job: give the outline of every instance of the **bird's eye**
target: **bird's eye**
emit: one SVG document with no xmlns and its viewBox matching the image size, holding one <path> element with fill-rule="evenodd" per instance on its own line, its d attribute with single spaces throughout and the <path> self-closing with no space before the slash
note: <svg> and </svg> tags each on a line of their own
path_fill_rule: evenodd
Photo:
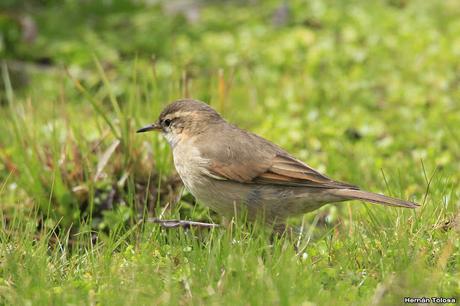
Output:
<svg viewBox="0 0 460 306">
<path fill-rule="evenodd" d="M 165 119 L 164 121 L 164 125 L 167 127 L 169 127 L 171 124 L 171 120 L 169 119 Z"/>
</svg>

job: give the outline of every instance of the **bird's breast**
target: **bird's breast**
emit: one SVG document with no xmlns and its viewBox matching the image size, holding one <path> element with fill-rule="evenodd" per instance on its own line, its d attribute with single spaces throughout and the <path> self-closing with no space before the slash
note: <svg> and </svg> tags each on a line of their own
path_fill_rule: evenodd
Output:
<svg viewBox="0 0 460 306">
<path fill-rule="evenodd" d="M 222 215 L 227 215 L 233 211 L 233 203 L 241 203 L 241 193 L 229 189 L 222 185 L 220 181 L 212 178 L 209 174 L 209 160 L 202 157 L 199 150 L 191 145 L 182 146 L 182 143 L 175 147 L 173 151 L 174 161 L 175 167 L 185 186 L 200 203 L 204 204 Z"/>
<path fill-rule="evenodd" d="M 209 161 L 201 157 L 200 151 L 192 145 L 187 143 L 183 144 L 181 143 L 174 148 L 173 153 L 174 162 L 176 170 L 181 178 L 185 186 L 196 196 L 197 188 L 204 185 L 206 178 L 203 174 L 204 168 L 205 170 L 209 162 Z"/>
</svg>

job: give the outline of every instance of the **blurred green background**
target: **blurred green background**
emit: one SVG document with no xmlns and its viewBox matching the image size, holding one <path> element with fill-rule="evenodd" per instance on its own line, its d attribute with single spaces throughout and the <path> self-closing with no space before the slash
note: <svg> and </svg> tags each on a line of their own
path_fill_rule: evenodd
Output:
<svg viewBox="0 0 460 306">
<path fill-rule="evenodd" d="M 175 173 L 169 148 L 159 135 L 135 135 L 135 129 L 153 121 L 165 105 L 177 98 L 190 97 L 208 102 L 230 121 L 270 139 L 310 165 L 334 178 L 356 184 L 365 189 L 413 200 L 424 205 L 416 214 L 353 204 L 326 207 L 318 213 L 291 220 L 293 224 L 312 223 L 312 242 L 308 251 L 310 270 L 283 275 L 281 281 L 312 276 L 304 284 L 311 302 L 329 303 L 338 295 L 349 295 L 343 302 L 392 304 L 409 291 L 425 295 L 430 284 L 412 279 L 413 274 L 439 281 L 431 293 L 459 294 L 458 246 L 460 158 L 460 2 L 455 0 L 437 1 L 408 0 L 348 1 L 331 0 L 173 1 L 25 1 L 3 0 L 0 5 L 0 52 L 1 58 L 0 103 L 0 200 L 4 243 L 15 241 L 29 252 L 35 250 L 17 237 L 30 222 L 26 237 L 46 236 L 46 245 L 54 232 L 63 245 L 86 245 L 87 241 L 114 241 L 146 217 L 178 218 L 220 222 L 219 216 L 196 204 Z M 270 295 L 259 298 L 266 302 L 283 301 L 283 294 L 292 295 L 291 303 L 305 303 L 302 293 L 276 283 L 275 270 L 269 270 L 276 285 L 261 280 L 260 288 L 280 285 L 277 299 Z M 196 300 L 180 290 L 175 293 L 184 296 L 185 302 L 203 303 L 210 289 L 196 289 L 201 283 L 195 278 Z M 46 275 L 54 275 L 52 271 L 26 267 L 24 273 L 44 272 L 42 288 L 59 287 L 62 280 L 46 281 Z M 228 290 L 228 302 L 251 296 L 250 291 L 241 293 L 236 285 Z M 97 282 L 91 286 L 84 282 L 84 297 L 92 290 L 104 301 L 103 286 Z M 19 282 L 21 273 L 6 269 L 3 278 L 5 288 L 10 288 L 9 279 Z M 378 288 L 396 288 L 398 283 L 404 288 L 386 297 Z M 360 268 L 371 272 L 352 276 L 351 284 L 341 282 Z M 217 270 L 203 278 L 203 282 L 219 279 L 221 271 Z M 347 259 L 335 261 L 329 252 L 347 253 Z M 410 238 L 390 238 L 397 230 L 410 233 Z M 360 283 L 363 278 L 373 279 L 362 291 Z M 14 293 L 3 301 L 21 301 Z M 333 233 L 337 240 L 328 242 L 324 237 Z M 34 291 L 25 285 L 22 293 L 26 295 Z M 370 252 L 365 245 L 380 242 Z M 312 285 L 318 277 L 322 280 L 320 288 Z M 287 258 L 280 267 L 293 265 Z M 261 263 L 254 256 L 254 270 Z M 404 275 L 395 281 L 388 275 Z M 438 271 L 428 270 L 436 262 Z"/>
</svg>

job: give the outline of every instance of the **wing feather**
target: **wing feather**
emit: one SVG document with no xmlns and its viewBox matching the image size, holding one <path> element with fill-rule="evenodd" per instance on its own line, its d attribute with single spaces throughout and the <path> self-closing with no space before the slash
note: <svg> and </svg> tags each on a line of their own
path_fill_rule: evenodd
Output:
<svg viewBox="0 0 460 306">
<path fill-rule="evenodd" d="M 262 182 L 268 184 L 276 184 L 296 186 L 301 186 L 319 188 L 338 188 L 359 189 L 356 186 L 333 180 L 324 175 L 321 174 L 304 163 L 288 155 L 280 154 L 275 157 L 270 168 L 253 179 L 254 182 Z"/>
<path fill-rule="evenodd" d="M 301 161 L 291 156 L 285 151 L 272 143 L 252 133 L 230 126 L 231 130 L 226 130 L 225 134 L 218 135 L 214 133 L 202 138 L 209 142 L 209 138 L 216 137 L 220 138 L 216 143 L 226 143 L 227 147 L 225 151 L 220 148 L 215 148 L 211 146 L 201 145 L 203 149 L 201 153 L 205 159 L 209 160 L 205 174 L 218 179 L 250 184 L 273 184 L 287 186 L 296 186 L 318 188 L 343 189 L 359 189 L 358 187 L 345 183 L 333 180 L 315 170 Z"/>
</svg>

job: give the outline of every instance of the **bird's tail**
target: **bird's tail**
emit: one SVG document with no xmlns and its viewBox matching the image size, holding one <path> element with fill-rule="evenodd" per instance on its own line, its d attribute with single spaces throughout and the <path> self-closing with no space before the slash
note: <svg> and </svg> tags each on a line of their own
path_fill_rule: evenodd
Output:
<svg viewBox="0 0 460 306">
<path fill-rule="evenodd" d="M 416 208 L 420 205 L 412 202 L 390 197 L 383 195 L 375 193 L 360 190 L 346 189 L 336 189 L 332 192 L 338 196 L 348 200 L 356 199 L 388 206 L 400 207 L 411 208 Z"/>
</svg>

